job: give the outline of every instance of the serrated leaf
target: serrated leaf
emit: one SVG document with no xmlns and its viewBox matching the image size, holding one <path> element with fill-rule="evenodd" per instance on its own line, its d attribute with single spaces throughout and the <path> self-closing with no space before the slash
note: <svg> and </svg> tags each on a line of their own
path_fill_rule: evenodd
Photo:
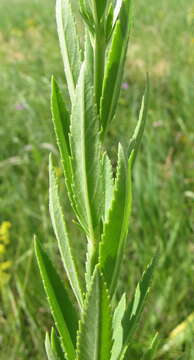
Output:
<svg viewBox="0 0 194 360">
<path fill-rule="evenodd" d="M 101 186 L 101 179 L 100 152 L 101 152 L 99 140 L 97 110 L 94 102 L 93 89 L 90 85 L 91 80 L 88 76 L 86 62 L 82 66 L 76 90 L 75 97 L 72 109 L 71 122 L 71 132 L 70 139 L 72 159 L 73 178 L 75 199 L 78 212 L 87 235 L 91 241 L 95 241 L 95 232 L 99 224 L 100 219 L 100 215 L 102 211 Z"/>
<path fill-rule="evenodd" d="M 115 182 L 113 198 L 107 221 L 104 225 L 103 233 L 101 242 L 100 247 L 100 254 L 99 258 L 100 264 L 102 268 L 104 276 L 111 293 L 115 290 L 115 284 L 117 280 L 118 271 L 121 265 L 123 251 L 126 237 L 128 229 L 128 225 L 131 208 L 131 170 L 130 161 L 128 164 L 121 146 L 119 144 L 118 159 L 117 174 Z"/>
<path fill-rule="evenodd" d="M 76 360 L 109 360 L 111 355 L 112 337 L 112 318 L 109 295 L 102 275 L 100 271 L 99 266 L 96 266 L 93 277 L 91 281 L 90 289 L 86 298 L 85 309 L 83 316 L 81 320 L 79 330 L 77 344 L 77 355 Z"/>
<path fill-rule="evenodd" d="M 154 270 L 157 263 L 158 257 L 158 253 L 156 253 L 156 254 L 147 268 L 143 274 L 142 278 L 138 284 L 136 288 L 136 290 L 132 300 L 129 304 L 125 313 L 125 315 L 122 322 L 124 331 L 124 340 L 125 346 L 123 352 L 124 353 L 126 353 L 135 330 L 139 320 L 147 297 L 149 292 Z"/>
<path fill-rule="evenodd" d="M 146 121 L 148 108 L 149 92 L 149 80 L 147 76 L 147 82 L 145 91 L 144 96 L 143 96 L 140 110 L 139 117 L 134 133 L 130 140 L 128 152 L 129 156 L 132 150 L 134 151 L 134 153 L 132 164 L 133 167 L 134 163 L 134 162 L 136 158 L 138 150 L 140 145 L 144 130 Z"/>
<path fill-rule="evenodd" d="M 100 108 L 100 118 L 101 124 L 103 131 L 103 137 L 105 133 L 107 128 L 115 113 L 120 91 L 124 66 L 128 44 L 128 42 L 131 26 L 131 1 L 127 0 L 123 0 L 118 19 L 115 26 L 112 37 L 112 41 L 109 52 L 107 58 L 107 64 L 105 68 L 105 72 L 103 84 L 102 94 Z"/>
<path fill-rule="evenodd" d="M 63 264 L 68 278 L 75 296 L 78 302 L 80 309 L 82 308 L 83 304 L 83 298 L 80 280 L 78 274 L 75 261 L 73 257 L 72 250 L 72 243 L 70 238 L 68 234 L 67 228 L 63 214 L 59 198 L 57 182 L 51 156 L 50 155 L 49 164 L 49 185 L 50 183 L 49 192 L 49 207 L 53 228 L 57 239 L 60 252 Z"/>
<path fill-rule="evenodd" d="M 118 360 L 122 349 L 123 343 L 123 334 L 122 319 L 123 319 L 126 308 L 126 294 L 123 294 L 115 310 L 113 318 L 113 345 L 111 353 L 111 360 Z"/>
<path fill-rule="evenodd" d="M 57 27 L 60 45 L 62 55 L 63 59 L 65 74 L 68 88 L 71 101 L 73 101 L 74 95 L 75 90 L 79 74 L 81 63 L 81 55 L 79 46 L 79 42 L 77 33 L 74 18 L 72 12 L 71 5 L 69 0 L 57 0 L 56 5 L 56 13 Z"/>
<path fill-rule="evenodd" d="M 36 239 L 35 244 L 35 250 L 41 276 L 52 314 L 55 321 L 56 326 L 61 337 L 61 342 L 63 347 L 66 354 L 67 360 L 75 360 L 75 350 L 74 346 L 76 341 L 76 337 L 78 322 L 76 311 L 74 307 L 71 302 L 62 282 L 53 265 L 46 253 L 42 248 L 39 242 Z"/>
<path fill-rule="evenodd" d="M 76 210 L 74 200 L 72 186 L 72 176 L 70 152 L 69 136 L 70 118 L 69 114 L 67 110 L 58 86 L 56 81 L 53 76 L 51 86 L 52 86 L 51 101 L 51 106 L 52 118 L 57 141 L 63 166 L 65 176 L 65 180 L 69 198 L 73 208 L 76 213 Z"/>
<path fill-rule="evenodd" d="M 62 350 L 61 343 L 59 337 L 58 337 L 54 328 L 52 328 L 51 335 L 51 346 L 54 354 L 56 355 L 57 359 L 58 360 L 65 360 L 65 356 Z"/>
</svg>

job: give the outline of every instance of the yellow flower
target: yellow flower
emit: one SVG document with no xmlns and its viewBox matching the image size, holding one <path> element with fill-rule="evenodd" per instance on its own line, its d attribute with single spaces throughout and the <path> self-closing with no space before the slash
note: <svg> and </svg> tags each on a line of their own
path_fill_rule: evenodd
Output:
<svg viewBox="0 0 194 360">
<path fill-rule="evenodd" d="M 8 221 L 4 221 L 0 226 L 0 253 L 1 257 L 0 268 L 0 289 L 9 281 L 10 275 L 7 271 L 11 267 L 12 263 L 11 261 L 5 259 L 6 248 L 10 240 L 10 233 L 11 223 Z"/>
<path fill-rule="evenodd" d="M 172 338 L 176 336 L 182 332 L 186 330 L 186 328 L 188 328 L 190 326 L 194 319 L 194 313 L 191 313 L 187 318 L 174 329 L 170 332 L 169 337 Z"/>
<path fill-rule="evenodd" d="M 0 264 L 0 271 L 4 271 L 10 268 L 12 264 L 12 262 L 10 261 L 5 261 L 1 263 Z"/>
<path fill-rule="evenodd" d="M 0 244 L 0 255 L 5 253 L 5 251 L 6 249 L 4 244 Z"/>
<path fill-rule="evenodd" d="M 11 227 L 11 223 L 8 221 L 4 221 L 0 226 L 0 241 L 4 243 L 4 244 L 8 244 L 10 240 L 9 237 L 9 231 Z"/>
</svg>

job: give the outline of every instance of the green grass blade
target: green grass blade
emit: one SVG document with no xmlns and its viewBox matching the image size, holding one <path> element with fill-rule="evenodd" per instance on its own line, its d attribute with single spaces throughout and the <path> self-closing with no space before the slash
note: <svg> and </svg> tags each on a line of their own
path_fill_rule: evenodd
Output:
<svg viewBox="0 0 194 360">
<path fill-rule="evenodd" d="M 57 360 L 65 360 L 65 356 L 62 349 L 60 340 L 59 335 L 58 337 L 54 328 L 52 328 L 51 335 L 51 346 L 53 350 L 54 354 L 56 354 Z"/>
<path fill-rule="evenodd" d="M 49 166 L 49 185 L 50 183 L 49 192 L 49 208 L 53 227 L 58 243 L 58 245 L 63 263 L 65 270 L 73 291 L 76 298 L 78 302 L 80 309 L 82 308 L 83 304 L 83 297 L 79 278 L 74 258 L 72 252 L 72 244 L 70 238 L 68 234 L 66 225 L 61 206 L 59 198 L 58 190 L 57 181 L 53 165 L 51 156 L 50 155 Z"/>
<path fill-rule="evenodd" d="M 119 145 L 118 157 L 117 174 L 115 182 L 113 198 L 107 222 L 104 225 L 103 233 L 101 242 L 100 247 L 100 254 L 99 259 L 103 272 L 106 281 L 111 293 L 114 291 L 117 278 L 118 271 L 121 265 L 122 255 L 128 228 L 128 224 L 131 208 L 131 178 L 130 163 L 128 164 L 123 151 L 121 145 Z"/>
<path fill-rule="evenodd" d="M 131 152 L 133 149 L 134 154 L 133 156 L 132 167 L 133 165 L 137 155 L 138 150 L 140 145 L 144 130 L 146 121 L 148 108 L 149 94 L 149 80 L 147 76 L 147 82 L 145 91 L 144 96 L 143 96 L 140 110 L 139 117 L 134 133 L 130 140 L 128 152 L 129 156 Z"/>
<path fill-rule="evenodd" d="M 100 118 L 103 134 L 104 137 L 107 127 L 111 121 L 115 113 L 118 101 L 122 79 L 124 64 L 126 56 L 127 49 L 129 36 L 131 27 L 131 1 L 127 0 L 123 0 L 119 16 L 114 29 L 112 37 L 112 41 L 108 55 L 107 60 L 107 64 L 105 68 L 105 74 L 103 84 L 102 94 L 100 108 Z"/>
<path fill-rule="evenodd" d="M 125 344 L 124 353 L 126 352 L 130 343 L 132 337 L 137 326 L 147 297 L 149 292 L 154 270 L 157 263 L 158 257 L 158 253 L 156 253 L 156 254 L 147 268 L 143 274 L 142 278 L 138 284 L 133 298 L 131 302 L 129 304 L 125 313 L 125 315 L 122 322 L 124 331 L 124 342 Z"/>
<path fill-rule="evenodd" d="M 113 345 L 111 353 L 111 360 L 118 360 L 121 353 L 122 348 L 123 344 L 123 334 L 122 319 L 123 319 L 126 308 L 126 294 L 123 294 L 114 312 L 113 321 Z"/>
<path fill-rule="evenodd" d="M 63 284 L 52 263 L 38 241 L 36 239 L 35 244 L 35 250 L 40 272 L 42 279 L 45 291 L 47 295 L 52 314 L 55 321 L 56 326 L 61 337 L 61 342 L 67 358 L 67 360 L 75 360 L 75 350 L 74 346 L 76 341 L 76 335 L 78 324 L 77 316 L 76 311 L 73 306 L 65 289 Z"/>
<path fill-rule="evenodd" d="M 101 184 L 100 178 L 101 174 L 100 153 L 100 147 L 98 131 L 98 124 L 97 113 L 93 95 L 93 89 L 90 85 L 91 80 L 87 73 L 87 65 L 84 63 L 82 67 L 76 90 L 74 102 L 72 109 L 70 142 L 71 146 L 73 177 L 75 199 L 79 215 L 84 221 L 84 228 L 86 229 L 88 237 L 95 242 L 95 230 L 99 224 L 100 216 L 102 209 Z"/>
<path fill-rule="evenodd" d="M 51 100 L 51 110 L 55 133 L 61 157 L 64 170 L 66 185 L 70 201 L 75 212 L 76 212 L 73 195 L 72 184 L 72 177 L 70 152 L 69 135 L 70 118 L 58 86 L 56 80 L 52 76 L 52 82 L 51 87 L 52 85 Z"/>
<path fill-rule="evenodd" d="M 71 5 L 69 0 L 57 0 L 56 5 L 56 16 L 58 33 L 61 51 L 63 59 L 64 67 L 66 78 L 68 88 L 71 101 L 73 101 L 76 85 L 79 74 L 81 63 L 81 55 L 79 45 L 78 37 L 75 24 L 74 18 L 72 12 Z"/>
<path fill-rule="evenodd" d="M 111 355 L 112 339 L 112 318 L 109 295 L 102 275 L 100 272 L 99 267 L 97 266 L 94 273 L 91 283 L 90 289 L 86 298 L 85 311 L 81 320 L 80 325 L 78 336 L 77 349 L 77 360 L 109 360 Z"/>
</svg>

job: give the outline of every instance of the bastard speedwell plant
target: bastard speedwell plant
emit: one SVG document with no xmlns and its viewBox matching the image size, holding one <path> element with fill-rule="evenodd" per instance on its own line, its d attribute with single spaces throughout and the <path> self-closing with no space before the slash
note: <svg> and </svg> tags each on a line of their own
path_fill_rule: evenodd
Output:
<svg viewBox="0 0 194 360">
<path fill-rule="evenodd" d="M 115 114 L 119 95 L 131 26 L 131 0 L 79 0 L 80 12 L 84 30 L 84 40 L 79 38 L 70 0 L 57 0 L 56 9 L 57 26 L 69 98 L 64 98 L 55 79 L 52 77 L 52 89 L 51 104 L 54 127 L 63 167 L 67 193 L 75 217 L 74 226 L 78 227 L 85 237 L 87 251 L 85 257 L 85 275 L 78 269 L 74 246 L 75 241 L 69 232 L 62 208 L 52 156 L 49 163 L 49 208 L 53 227 L 68 283 L 65 287 L 54 266 L 40 243 L 35 239 L 35 250 L 41 275 L 55 325 L 51 331 L 51 335 L 47 333 L 45 343 L 48 360 L 133 360 L 130 356 L 130 346 L 149 290 L 156 259 L 155 257 L 145 271 L 132 298 L 127 299 L 125 292 L 119 299 L 117 286 L 122 262 L 123 253 L 125 249 L 131 208 L 131 178 L 132 170 L 143 131 L 147 112 L 148 85 L 144 94 L 136 128 L 130 140 L 127 151 L 119 144 L 116 171 L 113 171 L 112 165 L 104 145 L 107 130 Z M 155 338 L 142 359 L 153 359 L 156 344 Z"/>
</svg>

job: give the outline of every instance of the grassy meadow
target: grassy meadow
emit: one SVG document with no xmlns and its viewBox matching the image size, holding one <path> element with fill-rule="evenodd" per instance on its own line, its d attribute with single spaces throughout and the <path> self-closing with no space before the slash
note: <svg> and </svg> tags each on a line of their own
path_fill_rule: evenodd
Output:
<svg viewBox="0 0 194 360">
<path fill-rule="evenodd" d="M 149 72 L 151 85 L 150 102 L 146 129 L 134 171 L 133 182 L 133 212 L 130 224 L 128 246 L 123 264 L 123 274 L 119 285 L 131 294 L 143 270 L 153 255 L 157 247 L 160 247 L 160 258 L 149 299 L 134 344 L 133 360 L 139 359 L 143 349 L 148 345 L 155 332 L 159 331 L 160 343 L 156 360 L 190 360 L 194 359 L 194 202 L 194 35 L 194 4 L 192 0 L 149 1 L 137 0 L 134 3 L 134 24 L 128 54 L 118 110 L 107 137 L 107 146 L 114 162 L 118 141 L 122 141 L 126 146 L 134 128 L 145 84 L 145 74 Z M 0 187 L 0 360 L 42 360 L 46 358 L 44 351 L 44 332 L 51 327 L 52 322 L 34 256 L 33 241 L 34 233 L 42 241 L 60 270 L 61 266 L 58 256 L 48 211 L 48 154 L 52 152 L 57 163 L 58 154 L 52 126 L 50 110 L 50 78 L 53 73 L 65 89 L 63 68 L 56 31 L 54 7 L 54 0 L 1 0 L 0 5 Z M 66 199 L 63 200 L 67 218 L 71 223 L 71 216 Z M 58 161 L 57 171 L 63 189 L 62 172 Z M 81 239 L 76 239 L 78 250 L 81 246 Z"/>
</svg>

